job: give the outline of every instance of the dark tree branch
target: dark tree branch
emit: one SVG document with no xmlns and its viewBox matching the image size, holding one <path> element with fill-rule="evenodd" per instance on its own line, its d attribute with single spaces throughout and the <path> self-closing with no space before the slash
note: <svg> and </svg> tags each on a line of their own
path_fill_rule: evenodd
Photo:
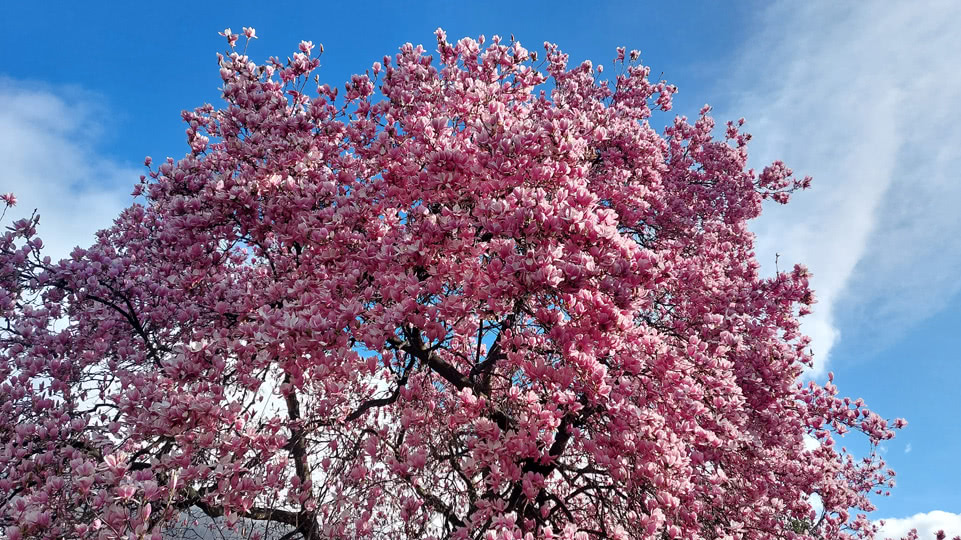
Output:
<svg viewBox="0 0 961 540">
<path fill-rule="evenodd" d="M 344 423 L 350 423 L 359 418 L 372 408 L 385 406 L 396 402 L 400 394 L 400 391 L 407 383 L 411 369 L 412 370 L 415 358 L 410 354 L 410 360 L 405 368 L 403 373 L 397 382 L 397 386 L 390 396 L 366 401 L 344 419 Z"/>
<path fill-rule="evenodd" d="M 295 391 L 291 388 L 285 395 L 285 402 L 287 406 L 291 435 L 287 448 L 294 461 L 296 474 L 303 482 L 309 478 L 310 472 L 307 456 L 306 435 L 300 423 L 302 418 L 299 400 Z M 297 514 L 298 518 L 298 530 L 302 532 L 305 538 L 312 540 L 319 539 L 319 533 L 313 513 L 303 509 Z M 290 375 L 285 373 L 284 383 L 290 385 Z"/>
</svg>

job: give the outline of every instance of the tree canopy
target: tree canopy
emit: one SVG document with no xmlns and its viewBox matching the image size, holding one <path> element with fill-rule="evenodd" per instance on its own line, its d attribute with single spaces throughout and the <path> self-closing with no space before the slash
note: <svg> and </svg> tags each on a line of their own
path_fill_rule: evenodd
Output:
<svg viewBox="0 0 961 540">
<path fill-rule="evenodd" d="M 675 86 L 652 79 L 636 53 L 619 49 L 614 64 L 568 66 L 568 56 L 550 43 L 534 54 L 512 38 L 450 42 L 439 29 L 435 54 L 410 43 L 337 89 L 313 79 L 319 51 L 306 41 L 291 58 L 258 65 L 236 46 L 257 36 L 246 27 L 242 35 L 224 31 L 231 50 L 219 57 L 224 103 L 183 112 L 190 151 L 183 159 L 151 163 L 133 192 L 138 198 L 90 245 L 57 262 L 44 255 L 36 215 L 10 224 L 0 240 L 0 519 L 6 538 L 163 538 L 188 511 L 220 519 L 228 527 L 300 539 L 518 539 L 873 538 L 870 495 L 893 485 L 893 474 L 875 452 L 859 457 L 834 443 L 837 436 L 855 430 L 875 446 L 905 422 L 888 422 L 856 400 L 840 397 L 833 383 L 798 382 L 811 357 L 798 321 L 815 301 L 802 265 L 762 278 L 748 225 L 769 197 L 781 203 L 809 184 L 778 161 L 758 172 L 748 168 L 743 119 L 717 128 L 706 106 L 695 119 L 669 118 L 658 132 L 651 116 L 670 109 Z"/>
</svg>

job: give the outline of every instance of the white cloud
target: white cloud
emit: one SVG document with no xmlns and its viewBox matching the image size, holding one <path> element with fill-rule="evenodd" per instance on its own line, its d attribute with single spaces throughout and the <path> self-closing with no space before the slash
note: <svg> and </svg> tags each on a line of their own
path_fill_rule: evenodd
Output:
<svg viewBox="0 0 961 540">
<path fill-rule="evenodd" d="M 961 19 L 961 3 L 946 1 L 919 3 L 775 3 L 759 16 L 758 32 L 748 38 L 732 80 L 737 82 L 727 110 L 718 110 L 719 119 L 748 117 L 748 131 L 753 132 L 752 163 L 757 169 L 780 157 L 799 174 L 815 177 L 812 190 L 798 194 L 787 207 L 768 207 L 752 229 L 758 234 L 757 255 L 766 272 L 773 272 L 776 252 L 782 269 L 800 261 L 814 272 L 813 284 L 819 301 L 803 328 L 812 337 L 817 371 L 822 373 L 839 338 L 838 319 L 856 321 L 855 314 L 871 315 L 844 328 L 858 335 L 868 329 L 880 336 L 896 337 L 908 327 L 943 307 L 961 285 L 952 272 L 961 262 L 961 214 L 955 207 L 961 199 L 961 107 L 961 70 L 957 70 L 955 51 L 961 50 L 961 36 L 951 22 Z"/>
<path fill-rule="evenodd" d="M 936 532 L 943 529 L 949 540 L 956 535 L 961 535 L 961 515 L 943 511 L 937 510 L 926 513 L 919 513 L 906 518 L 891 518 L 883 520 L 884 524 L 875 538 L 881 540 L 888 538 L 899 539 L 905 536 L 911 529 L 917 529 L 919 536 L 919 540 L 934 540 Z"/>
<path fill-rule="evenodd" d="M 4 222 L 9 225 L 11 218 L 27 217 L 36 208 L 40 216 L 38 235 L 44 240 L 46 252 L 54 258 L 67 256 L 75 245 L 89 246 L 93 241 L 95 231 L 110 225 L 121 209 L 133 202 L 129 194 L 141 171 L 115 162 L 97 154 L 95 143 L 105 127 L 96 98 L 73 89 L 52 90 L 4 79 L 0 79 L 0 183 L 0 193 L 13 192 L 18 198 L 18 205 L 8 212 Z"/>
<path fill-rule="evenodd" d="M 907 454 L 911 452 L 913 448 L 911 443 L 909 443 L 905 446 L 904 451 L 904 453 Z"/>
</svg>

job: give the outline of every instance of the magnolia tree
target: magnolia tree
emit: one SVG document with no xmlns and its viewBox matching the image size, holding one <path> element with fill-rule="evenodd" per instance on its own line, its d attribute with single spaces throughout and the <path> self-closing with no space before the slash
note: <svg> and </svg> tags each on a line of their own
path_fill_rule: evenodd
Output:
<svg viewBox="0 0 961 540">
<path fill-rule="evenodd" d="M 893 436 L 893 425 L 828 384 L 797 382 L 811 358 L 798 322 L 814 301 L 804 266 L 760 278 L 748 225 L 768 198 L 784 203 L 792 191 L 808 185 L 778 161 L 758 173 L 746 167 L 748 138 L 738 121 L 717 131 L 706 106 L 694 122 L 679 116 L 660 132 L 651 126 L 652 109 L 669 110 L 675 87 L 648 79 L 650 70 L 620 48 L 610 76 L 588 62 L 572 67 L 555 45 L 546 44 L 540 58 L 511 39 L 449 41 L 438 29 L 436 55 L 408 44 L 339 88 L 309 86 L 319 62 L 309 41 L 291 59 L 258 65 L 234 47 L 240 36 L 225 31 L 231 49 L 220 58 L 224 104 L 184 112 L 190 153 L 149 168 L 133 192 L 139 198 L 87 247 L 58 262 L 44 256 L 36 216 L 11 223 L 0 241 L 0 526 L 9 540 L 33 538 L 160 539 L 174 534 L 188 515 L 205 514 L 240 535 L 314 539 L 481 539 L 872 538 L 869 497 L 893 485 L 893 474 L 876 455 L 856 456 L 835 444 L 836 436 L 860 431 L 872 445 Z"/>
</svg>

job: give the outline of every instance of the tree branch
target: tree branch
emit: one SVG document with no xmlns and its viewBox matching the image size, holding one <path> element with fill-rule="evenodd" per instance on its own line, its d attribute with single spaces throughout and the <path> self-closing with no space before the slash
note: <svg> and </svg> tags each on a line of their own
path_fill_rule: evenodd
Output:
<svg viewBox="0 0 961 540">
<path fill-rule="evenodd" d="M 360 405 L 356 410 L 343 419 L 345 423 L 350 423 L 364 415 L 370 409 L 376 407 L 380 407 L 392 404 L 398 399 L 401 390 L 406 384 L 415 359 L 412 354 L 410 360 L 404 370 L 403 374 L 397 382 L 397 386 L 391 395 L 385 398 L 380 398 L 369 400 Z"/>
</svg>

